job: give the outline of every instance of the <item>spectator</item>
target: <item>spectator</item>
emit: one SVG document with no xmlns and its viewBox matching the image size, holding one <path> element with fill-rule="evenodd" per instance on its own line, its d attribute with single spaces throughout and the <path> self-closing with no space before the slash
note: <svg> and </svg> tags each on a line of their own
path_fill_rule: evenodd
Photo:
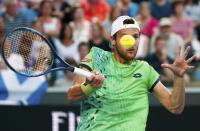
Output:
<svg viewBox="0 0 200 131">
<path fill-rule="evenodd" d="M 110 15 L 108 20 L 104 21 L 103 25 L 106 30 L 107 35 L 109 38 L 110 35 L 112 22 L 121 15 L 121 11 L 118 7 L 114 6 L 116 7 L 112 7 L 111 10 Z"/>
<path fill-rule="evenodd" d="M 36 20 L 32 22 L 32 28 L 40 32 L 44 32 L 43 31 L 42 23 L 39 21 Z"/>
<path fill-rule="evenodd" d="M 64 0 L 53 0 L 53 16 L 55 16 L 61 20 L 62 20 L 62 23 L 68 23 L 73 20 L 72 13 L 72 7 Z"/>
<path fill-rule="evenodd" d="M 141 33 L 149 37 L 151 37 L 153 35 L 155 27 L 159 26 L 158 25 L 158 21 L 155 18 L 151 16 L 150 6 L 149 2 L 141 2 L 140 6 L 140 10 L 138 15 L 136 19 L 139 21 L 141 30 Z"/>
<path fill-rule="evenodd" d="M 160 20 L 159 27 L 156 33 L 153 35 L 151 44 L 151 48 L 152 50 L 150 51 L 153 51 L 155 46 L 154 47 L 155 39 L 159 36 L 161 36 L 165 38 L 167 43 L 166 46 L 167 51 L 167 55 L 168 55 L 170 59 L 174 60 L 176 55 L 176 51 L 178 47 L 179 46 L 184 47 L 184 41 L 181 36 L 178 36 L 180 35 L 173 33 L 175 32 L 172 32 L 171 26 L 172 24 L 170 18 L 166 18 L 168 17 L 164 18 L 163 18 Z"/>
<path fill-rule="evenodd" d="M 184 16 L 184 1 L 182 0 L 175 0 L 173 3 L 173 15 L 171 19 L 172 21 L 172 31 L 178 34 L 184 39 L 185 43 L 189 44 L 192 40 L 193 28 L 193 24 L 192 20 L 191 20 L 188 18 Z"/>
<path fill-rule="evenodd" d="M 4 40 L 4 33 L 5 33 L 5 23 L 4 23 L 4 19 L 2 17 L 0 17 L 0 49 L 2 49 L 3 40 Z M 1 52 L 1 51 L 0 51 Z M 0 54 L 1 54 L 1 53 Z"/>
<path fill-rule="evenodd" d="M 72 84 L 73 80 L 75 76 L 75 74 L 69 71 L 65 70 L 64 71 L 64 77 L 62 77 L 56 80 L 55 86 L 59 87 L 60 88 L 64 88 L 66 91 L 66 87 L 68 89 Z M 75 67 L 77 67 L 77 62 L 72 58 L 66 58 L 65 61 L 71 65 Z"/>
<path fill-rule="evenodd" d="M 78 47 L 79 55 L 81 61 L 84 57 L 85 59 L 85 57 L 89 52 L 89 47 L 87 43 L 83 42 L 81 42 Z"/>
<path fill-rule="evenodd" d="M 0 2 L 0 15 L 5 11 L 5 7 L 2 0 Z"/>
<path fill-rule="evenodd" d="M 32 23 L 33 21 L 37 19 L 38 15 L 38 13 L 35 9 L 35 5 L 38 4 L 33 0 L 27 0 L 26 2 L 26 6 L 23 6 L 23 7 L 19 9 L 19 12 L 23 14 L 26 18 L 28 22 L 28 23 Z"/>
<path fill-rule="evenodd" d="M 59 36 L 61 25 L 60 20 L 58 18 L 52 17 L 52 13 L 53 9 L 52 2 L 47 0 L 45 0 L 41 2 L 40 5 L 40 15 L 38 19 L 38 21 L 42 23 L 43 31 L 45 32 L 42 32 L 50 38 L 51 37 L 55 37 Z"/>
<path fill-rule="evenodd" d="M 5 26 L 4 20 L 1 16 L 0 18 L 0 49 L 2 49 L 3 40 L 4 40 Z M 4 62 L 1 56 L 2 52 L 1 50 L 0 52 L 0 71 L 7 68 L 7 67 Z"/>
<path fill-rule="evenodd" d="M 58 39 L 54 39 L 54 41 L 56 48 L 58 51 L 59 56 L 63 59 L 69 58 L 73 58 L 76 62 L 79 62 L 78 48 L 78 44 L 76 43 L 74 43 L 73 38 L 73 30 L 71 26 L 68 25 L 70 24 L 64 24 L 61 31 L 60 36 L 60 40 Z"/>
<path fill-rule="evenodd" d="M 139 8 L 138 4 L 133 2 L 130 0 L 119 0 L 118 4 L 117 2 L 117 7 L 121 9 L 121 15 L 125 15 L 132 16 L 133 17 L 137 15 Z"/>
<path fill-rule="evenodd" d="M 163 17 L 170 17 L 172 15 L 172 11 L 171 2 L 168 0 L 151 0 L 151 10 L 152 16 L 156 18 L 158 20 L 159 20 Z"/>
<path fill-rule="evenodd" d="M 105 0 L 86 0 L 81 3 L 81 7 L 82 7 L 84 11 L 84 15 L 87 20 L 92 21 L 100 21 L 102 22 L 107 19 L 110 11 L 110 7 L 109 6 L 106 2 Z"/>
<path fill-rule="evenodd" d="M 105 35 L 105 31 L 103 27 L 100 23 L 96 22 L 97 23 L 92 23 L 91 28 L 91 39 L 89 41 L 89 48 L 92 48 L 93 46 L 98 47 L 106 51 L 111 51 L 110 44 L 109 40 L 107 40 Z"/>
<path fill-rule="evenodd" d="M 69 6 L 73 6 L 76 7 L 81 5 L 81 2 L 84 0 L 64 0 L 66 1 L 71 5 Z"/>
<path fill-rule="evenodd" d="M 74 20 L 71 23 L 70 21 L 70 25 L 73 29 L 73 39 L 75 42 L 76 43 L 84 42 L 88 42 L 90 33 L 90 22 L 86 20 L 85 20 L 82 8 L 78 7 L 75 7 L 73 13 Z"/>
<path fill-rule="evenodd" d="M 23 16 L 23 14 L 17 12 L 17 0 L 5 0 L 5 8 L 6 8 L 5 12 L 2 13 L 2 16 L 6 25 L 5 33 L 7 34 L 8 33 L 14 29 L 14 28 L 24 26 L 28 26 L 28 22 L 25 16 Z"/>
<path fill-rule="evenodd" d="M 195 32 L 199 41 L 200 41 L 200 4 L 199 0 L 186 0 L 186 5 L 184 9 L 184 13 L 185 15 L 193 20 L 195 29 L 196 32 Z"/>
<path fill-rule="evenodd" d="M 107 0 L 107 3 L 111 6 L 113 7 L 116 6 L 117 0 Z"/>
<path fill-rule="evenodd" d="M 167 42 L 165 38 L 161 36 L 157 36 L 159 37 L 156 37 L 155 42 L 155 52 L 147 56 L 145 59 L 151 66 L 153 66 L 156 71 L 160 74 L 160 78 L 162 82 L 164 81 L 168 81 L 165 83 L 170 83 L 168 82 L 172 80 L 172 73 L 169 69 L 165 68 L 163 68 L 162 69 L 161 64 L 165 63 L 169 63 L 172 64 L 173 62 L 174 61 L 170 59 L 167 54 L 167 47 L 166 49 Z"/>
</svg>

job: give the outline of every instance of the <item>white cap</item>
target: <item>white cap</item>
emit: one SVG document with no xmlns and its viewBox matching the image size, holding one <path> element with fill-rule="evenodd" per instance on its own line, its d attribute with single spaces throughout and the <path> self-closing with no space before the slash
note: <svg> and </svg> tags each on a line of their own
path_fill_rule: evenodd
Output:
<svg viewBox="0 0 200 131">
<path fill-rule="evenodd" d="M 160 20 L 159 25 L 162 26 L 171 26 L 172 23 L 171 22 L 170 18 L 165 17 L 161 19 Z"/>
<path fill-rule="evenodd" d="M 113 20 L 111 31 L 111 36 L 112 36 L 119 31 L 123 29 L 131 28 L 135 28 L 139 30 L 140 32 L 140 28 L 138 23 L 133 17 L 127 16 L 122 16 L 118 17 L 114 22 Z M 128 19 L 132 19 L 134 22 L 134 24 L 124 24 L 124 21 Z"/>
</svg>

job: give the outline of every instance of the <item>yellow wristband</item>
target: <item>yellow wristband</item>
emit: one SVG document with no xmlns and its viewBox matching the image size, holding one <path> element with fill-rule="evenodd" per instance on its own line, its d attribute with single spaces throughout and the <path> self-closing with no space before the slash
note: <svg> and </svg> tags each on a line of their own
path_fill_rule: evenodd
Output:
<svg viewBox="0 0 200 131">
<path fill-rule="evenodd" d="M 90 84 L 82 83 L 80 86 L 85 95 L 89 96 L 91 93 L 95 91 L 96 90 L 89 85 Z"/>
</svg>

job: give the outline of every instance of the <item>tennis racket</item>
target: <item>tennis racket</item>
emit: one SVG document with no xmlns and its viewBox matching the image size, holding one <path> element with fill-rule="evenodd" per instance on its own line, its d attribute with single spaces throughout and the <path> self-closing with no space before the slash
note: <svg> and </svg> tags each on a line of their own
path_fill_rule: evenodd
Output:
<svg viewBox="0 0 200 131">
<path fill-rule="evenodd" d="M 61 70 L 65 69 L 74 73 L 78 75 L 86 77 L 91 77 L 92 73 L 76 67 L 74 67 L 67 63 L 62 59 L 58 56 L 54 48 L 47 38 L 46 38 L 39 32 L 31 28 L 24 27 L 20 27 L 15 29 L 5 37 L 2 47 L 2 56 L 6 64 L 10 69 L 19 74 L 30 77 L 35 77 L 43 75 L 53 71 Z M 52 66 L 55 61 L 57 65 L 54 69 Z"/>
</svg>

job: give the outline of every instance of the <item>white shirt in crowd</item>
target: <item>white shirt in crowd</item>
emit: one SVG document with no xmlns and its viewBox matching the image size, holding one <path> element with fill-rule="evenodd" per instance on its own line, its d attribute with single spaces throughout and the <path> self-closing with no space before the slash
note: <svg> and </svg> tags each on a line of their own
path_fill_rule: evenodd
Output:
<svg viewBox="0 0 200 131">
<path fill-rule="evenodd" d="M 65 46 L 59 39 L 54 38 L 53 40 L 55 44 L 56 48 L 58 51 L 58 55 L 64 60 L 68 57 L 72 58 L 77 62 L 79 62 L 80 57 L 79 59 L 78 45 L 77 43 L 73 43 L 73 44 L 69 46 Z"/>
<path fill-rule="evenodd" d="M 72 22 L 71 21 L 70 25 L 73 29 L 73 39 L 75 43 L 79 44 L 81 42 L 87 42 L 89 40 L 90 34 L 90 23 L 88 21 L 84 20 L 82 24 L 82 25 L 79 26 L 79 27 L 74 24 L 76 23 Z"/>
</svg>

